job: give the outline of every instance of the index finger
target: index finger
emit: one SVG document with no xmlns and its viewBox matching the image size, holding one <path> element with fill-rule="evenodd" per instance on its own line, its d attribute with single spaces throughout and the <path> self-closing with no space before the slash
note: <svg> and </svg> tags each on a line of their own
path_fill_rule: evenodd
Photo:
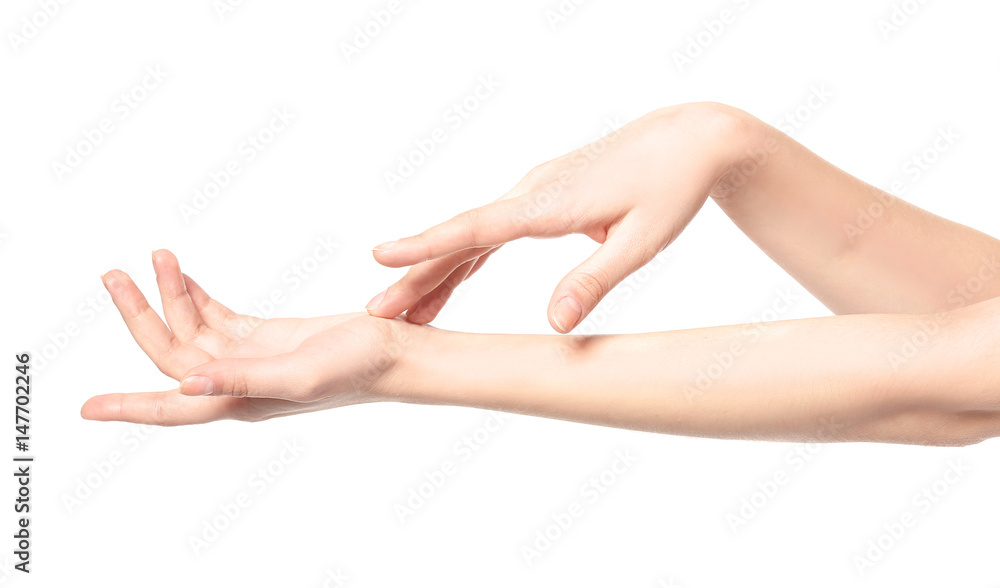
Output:
<svg viewBox="0 0 1000 588">
<path fill-rule="evenodd" d="M 164 374 L 177 379 L 193 366 L 209 361 L 213 358 L 205 351 L 182 343 L 174 335 L 150 306 L 141 292 L 128 275 L 118 270 L 113 270 L 105 274 L 102 278 L 127 327 L 140 347 Z"/>
<path fill-rule="evenodd" d="M 513 199 L 501 200 L 462 213 L 417 235 L 380 245 L 372 250 L 377 262 L 388 267 L 403 267 L 442 257 L 449 254 L 476 247 L 495 246 L 517 239 L 530 236 L 541 236 L 540 225 L 538 221 L 544 209 L 534 205 L 530 200 L 519 197 Z"/>
</svg>

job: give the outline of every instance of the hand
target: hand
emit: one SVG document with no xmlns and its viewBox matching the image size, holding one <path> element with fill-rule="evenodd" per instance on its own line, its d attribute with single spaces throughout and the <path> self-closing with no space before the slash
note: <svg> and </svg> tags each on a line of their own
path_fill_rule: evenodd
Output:
<svg viewBox="0 0 1000 588">
<path fill-rule="evenodd" d="M 549 322 L 558 332 L 570 332 L 618 283 L 650 261 L 680 234 L 719 182 L 738 161 L 739 129 L 744 119 L 740 110 L 713 104 L 690 104 L 655 111 L 587 146 L 533 169 L 513 190 L 491 204 L 465 212 L 418 235 L 381 245 L 373 249 L 377 262 L 390 267 L 413 266 L 404 277 L 369 302 L 368 311 L 374 316 L 392 318 L 404 312 L 411 323 L 422 324 L 433 320 L 456 286 L 476 272 L 503 243 L 524 237 L 549 238 L 575 233 L 585 234 L 602 246 L 557 285 L 548 307 Z"/>
<path fill-rule="evenodd" d="M 260 319 L 235 313 L 213 299 L 189 277 L 182 274 L 176 259 L 168 250 L 153 252 L 153 262 L 166 320 L 165 325 L 127 274 L 116 269 L 103 275 L 103 281 L 137 343 L 163 373 L 182 382 L 180 388 L 162 392 L 99 395 L 87 400 L 80 413 L 86 419 L 108 421 L 112 420 L 161 425 L 197 424 L 223 419 L 253 421 L 377 400 L 380 380 L 392 365 L 399 321 L 388 321 L 360 313 L 305 319 Z"/>
</svg>

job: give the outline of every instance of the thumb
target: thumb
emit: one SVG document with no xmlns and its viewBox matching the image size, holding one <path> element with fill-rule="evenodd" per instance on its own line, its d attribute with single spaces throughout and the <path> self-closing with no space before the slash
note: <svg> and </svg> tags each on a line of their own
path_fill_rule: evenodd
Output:
<svg viewBox="0 0 1000 588">
<path fill-rule="evenodd" d="M 306 371 L 292 360 L 293 354 L 282 354 L 276 356 L 264 358 L 226 359 L 214 360 L 193 368 L 187 372 L 180 385 L 180 393 L 189 396 L 225 396 L 259 398 L 275 398 L 291 400 L 306 400 L 312 391 L 305 378 Z"/>
<path fill-rule="evenodd" d="M 594 254 L 563 278 L 557 286 L 550 301 L 548 313 L 549 321 L 553 328 L 562 333 L 569 333 L 591 312 L 609 292 L 623 280 L 649 262 L 660 251 L 643 233 L 635 231 L 626 232 L 620 227 Z"/>
</svg>

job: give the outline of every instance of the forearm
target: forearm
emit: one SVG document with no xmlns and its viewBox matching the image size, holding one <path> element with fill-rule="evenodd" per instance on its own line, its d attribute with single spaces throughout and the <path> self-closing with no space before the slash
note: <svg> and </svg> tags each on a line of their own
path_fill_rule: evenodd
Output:
<svg viewBox="0 0 1000 588">
<path fill-rule="evenodd" d="M 780 131 L 746 114 L 741 140 L 746 146 L 744 153 L 712 195 L 721 208 L 764 251 L 835 313 L 910 313 L 933 312 L 965 306 L 1000 295 L 1000 241 L 975 230 L 927 212 L 859 180 L 828 163 Z"/>
<path fill-rule="evenodd" d="M 964 412 L 982 410 L 983 382 L 963 381 L 975 361 L 961 343 L 966 331 L 965 323 L 949 316 L 885 315 L 854 315 L 743 326 L 731 326 L 653 334 L 579 337 L 464 334 L 410 326 L 412 338 L 388 375 L 385 398 L 407 402 L 468 406 L 632 429 L 693 436 L 813 441 L 872 440 L 910 443 L 953 443 L 979 439 L 980 428 L 952 427 Z M 905 341 L 936 324 L 936 332 L 911 362 L 900 355 Z"/>
</svg>

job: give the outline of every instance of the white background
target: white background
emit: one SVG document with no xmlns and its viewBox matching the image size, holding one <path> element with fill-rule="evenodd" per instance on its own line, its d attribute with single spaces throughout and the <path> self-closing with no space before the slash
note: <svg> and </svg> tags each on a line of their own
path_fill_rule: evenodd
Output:
<svg viewBox="0 0 1000 588">
<path fill-rule="evenodd" d="M 35 350 L 32 574 L 11 573 L 12 541 L 4 542 L 2 579 L 10 585 L 58 586 L 93 578 L 108 586 L 321 586 L 339 570 L 349 586 L 453 585 L 614 586 L 1000 585 L 996 566 L 999 481 L 995 442 L 957 449 L 852 444 L 819 447 L 679 438 L 514 416 L 465 462 L 452 447 L 485 422 L 487 412 L 384 403 L 251 424 L 233 422 L 136 432 L 127 424 L 84 422 L 77 412 L 86 398 L 97 393 L 170 389 L 172 385 L 136 347 L 114 308 L 98 302 L 100 274 L 114 267 L 128 271 L 158 308 L 149 251 L 167 247 L 216 299 L 245 312 L 277 287 L 289 297 L 274 315 L 305 316 L 356 311 L 401 273 L 375 265 L 369 249 L 499 197 L 528 170 L 659 106 L 704 99 L 734 104 L 772 123 L 796 111 L 804 120 L 793 136 L 836 165 L 881 188 L 905 178 L 906 199 L 944 216 L 1000 236 L 996 186 L 998 69 L 995 2 L 927 2 L 888 36 L 878 26 L 895 8 L 889 0 L 704 2 L 591 0 L 553 27 L 546 15 L 558 2 L 410 2 L 350 61 L 342 49 L 386 2 L 247 2 L 221 17 L 211 2 L 70 2 L 30 36 L 23 25 L 43 9 L 32 0 L 8 0 L 2 9 L 0 64 L 0 259 L 3 275 L 0 366 L 13 393 L 14 353 Z M 748 322 L 772 306 L 778 290 L 791 287 L 800 300 L 782 319 L 829 314 L 708 204 L 662 262 L 595 331 L 638 332 Z M 546 333 L 545 306 L 557 281 L 596 247 L 584 237 L 512 243 L 455 297 L 435 325 L 474 332 Z M 446 460 L 458 461 L 458 473 L 401 524 L 394 507 Z M 529 566 L 521 550 L 574 500 L 584 504 L 584 514 Z M 384 175 L 438 126 L 448 139 L 392 191 Z M 179 209 L 234 157 L 244 170 L 188 223 Z M 198 555 L 188 543 L 241 491 L 253 504 Z M 284 106 L 296 117 L 254 161 L 246 162 L 238 147 Z M 619 449 L 639 458 L 593 505 L 581 496 L 580 486 L 609 466 Z M 917 521 L 861 576 L 857 558 L 906 510 Z M 259 495 L 248 479 L 293 439 L 307 449 Z M 961 136 L 916 182 L 903 167 L 949 125 Z M 82 164 L 61 176 L 52 169 L 106 116 L 114 126 Z M 282 277 L 313 254 L 317 237 L 337 241 L 337 253 L 294 289 Z M 971 469 L 925 513 L 911 498 L 943 476 L 951 460 Z M 673 58 L 727 8 L 732 20 L 686 68 Z M 444 120 L 451 106 L 474 91 L 482 75 L 500 86 L 457 126 Z M 157 67 L 168 74 L 123 121 L 117 100 Z M 730 522 L 745 498 L 764 505 L 734 533 Z M 781 469 L 790 480 L 764 502 L 754 493 Z M 813 86 L 833 93 L 817 110 L 805 107 Z M 12 399 L 2 405 L 13 455 Z M 12 504 L 15 484 L 5 475 L 0 502 Z M 814 455 L 803 468 L 787 457 L 798 449 Z M 14 513 L 4 505 L 3 534 L 14 531 Z M 122 456 L 110 474 L 104 464 L 116 451 Z"/>
</svg>

